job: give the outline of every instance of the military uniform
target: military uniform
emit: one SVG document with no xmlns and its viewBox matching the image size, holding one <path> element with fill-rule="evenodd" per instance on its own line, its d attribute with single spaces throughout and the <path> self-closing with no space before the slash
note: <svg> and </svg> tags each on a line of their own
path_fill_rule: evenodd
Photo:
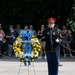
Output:
<svg viewBox="0 0 75 75">
<path fill-rule="evenodd" d="M 45 36 L 46 44 L 45 48 L 46 52 L 47 59 L 48 67 L 48 75 L 58 75 L 58 54 L 59 56 L 58 52 L 59 54 L 59 49 L 60 47 L 58 43 L 57 44 L 56 40 L 58 37 L 59 36 L 58 31 L 57 29 L 53 27 L 54 28 L 49 28 L 44 31 L 43 36 Z M 53 18 L 52 17 L 52 22 L 53 20 L 55 24 L 55 22 Z M 51 21 L 51 18 L 49 18 L 49 21 Z"/>
</svg>

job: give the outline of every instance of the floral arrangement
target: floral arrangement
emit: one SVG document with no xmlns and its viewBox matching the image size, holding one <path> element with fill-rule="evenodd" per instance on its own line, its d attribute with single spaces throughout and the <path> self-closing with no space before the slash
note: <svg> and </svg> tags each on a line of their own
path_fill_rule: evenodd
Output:
<svg viewBox="0 0 75 75">
<path fill-rule="evenodd" d="M 16 39 L 16 40 L 13 44 L 13 49 L 15 53 L 15 56 L 21 61 L 23 61 L 23 55 L 22 42 L 16 42 L 18 41 L 22 41 L 22 37 L 20 36 L 19 35 Z M 39 39 L 34 36 L 32 36 L 31 40 L 33 41 L 37 41 L 39 42 L 34 42 L 30 43 L 32 44 L 32 54 L 34 55 L 38 55 L 36 56 L 31 56 L 31 61 L 32 61 L 39 57 L 40 53 L 41 47 L 40 41 L 38 40 Z M 26 61 L 28 61 L 28 57 L 26 57 Z"/>
</svg>

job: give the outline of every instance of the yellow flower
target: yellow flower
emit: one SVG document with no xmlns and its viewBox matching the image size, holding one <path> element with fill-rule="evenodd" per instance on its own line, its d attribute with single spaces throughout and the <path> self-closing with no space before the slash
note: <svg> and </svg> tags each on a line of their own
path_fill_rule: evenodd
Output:
<svg viewBox="0 0 75 75">
<path fill-rule="evenodd" d="M 15 53 L 18 54 L 18 52 Z"/>
<path fill-rule="evenodd" d="M 21 58 L 23 58 L 23 56 L 18 57 Z"/>
<path fill-rule="evenodd" d="M 28 61 L 28 58 L 26 58 L 26 61 Z"/>
<path fill-rule="evenodd" d="M 39 47 L 38 51 L 42 50 L 40 49 Z"/>
<path fill-rule="evenodd" d="M 16 50 L 13 51 L 16 52 Z"/>
<path fill-rule="evenodd" d="M 15 53 L 16 57 L 18 57 L 19 60 L 22 61 L 23 61 L 23 53 L 21 49 L 22 47 L 22 43 L 17 41 L 23 40 L 22 39 L 22 36 L 18 36 L 20 37 L 17 37 L 16 41 L 18 42 L 13 43 L 13 49 Z M 39 42 L 38 38 L 37 38 L 34 36 L 33 35 L 31 40 L 36 41 L 38 40 L 37 44 L 36 42 L 32 42 L 31 45 L 32 43 L 32 54 L 36 54 L 39 55 L 40 54 L 41 46 L 40 42 Z M 31 56 L 32 61 L 34 61 L 36 57 L 35 56 Z M 28 58 L 26 58 L 26 61 L 28 61 Z M 39 57 L 38 55 L 37 57 Z M 18 55 L 19 55 L 20 56 L 18 56 Z"/>
</svg>

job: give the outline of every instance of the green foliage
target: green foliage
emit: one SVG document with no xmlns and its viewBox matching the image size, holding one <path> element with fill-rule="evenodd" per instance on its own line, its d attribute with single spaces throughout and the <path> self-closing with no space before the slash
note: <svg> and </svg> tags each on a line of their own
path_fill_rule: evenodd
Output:
<svg viewBox="0 0 75 75">
<path fill-rule="evenodd" d="M 70 12 L 70 15 L 67 21 L 67 25 L 70 27 L 73 32 L 75 32 L 75 0 L 74 1 L 74 3 Z"/>
<path fill-rule="evenodd" d="M 16 24 L 19 23 L 22 25 L 22 28 L 24 24 L 30 25 L 30 24 L 34 25 L 34 29 L 38 29 L 37 30 L 39 29 L 41 24 L 43 24 L 47 25 L 47 18 L 50 17 L 55 17 L 57 19 L 56 24 L 60 25 L 61 28 L 62 26 L 62 25 L 66 24 L 67 19 L 69 15 L 70 9 L 72 6 L 74 2 L 73 1 L 75 0 L 9 0 L 9 1 L 7 0 L 3 1 L 5 0 L 0 0 L 0 11 L 1 9 L 0 14 L 0 23 L 2 23 L 2 28 L 3 26 L 5 31 L 6 31 L 8 26 L 12 24 L 15 28 L 16 26 Z M 75 9 L 74 7 L 72 11 L 74 10 Z M 71 12 L 71 13 L 72 14 L 74 12 Z"/>
</svg>

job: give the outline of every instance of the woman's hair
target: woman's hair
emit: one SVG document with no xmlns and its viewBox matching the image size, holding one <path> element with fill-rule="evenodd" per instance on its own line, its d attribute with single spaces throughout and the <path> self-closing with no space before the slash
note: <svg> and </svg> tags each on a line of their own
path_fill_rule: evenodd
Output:
<svg viewBox="0 0 75 75">
<path fill-rule="evenodd" d="M 25 28 L 27 26 L 28 28 L 28 25 L 24 25 Z"/>
</svg>

